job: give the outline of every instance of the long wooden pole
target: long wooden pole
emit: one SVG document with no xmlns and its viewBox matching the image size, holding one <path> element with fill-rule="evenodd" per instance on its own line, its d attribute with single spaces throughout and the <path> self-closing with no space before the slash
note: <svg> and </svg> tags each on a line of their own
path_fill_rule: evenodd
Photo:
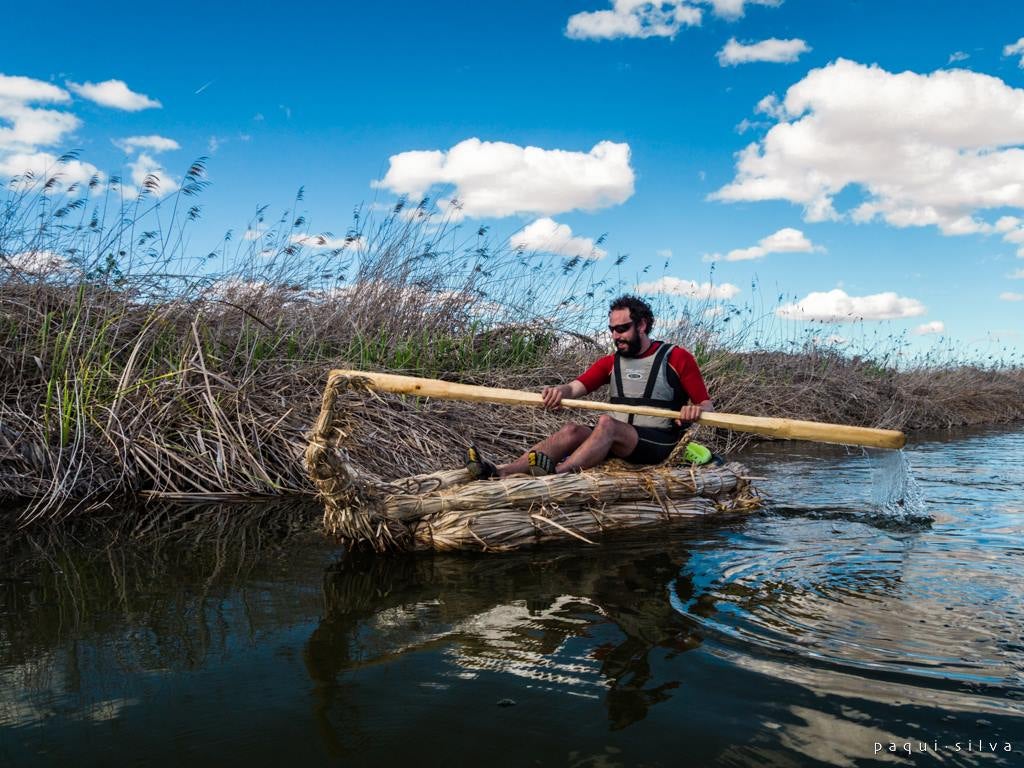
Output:
<svg viewBox="0 0 1024 768">
<path fill-rule="evenodd" d="M 892 449 L 902 448 L 905 443 L 905 435 L 897 431 L 780 418 L 760 417 L 712 412 L 705 412 L 698 418 L 701 424 L 781 438 Z M 330 377 L 356 377 L 366 379 L 369 385 L 378 390 L 395 393 L 454 400 L 544 407 L 540 393 L 455 383 L 440 380 L 382 373 L 339 369 L 331 371 Z M 643 406 L 630 406 L 590 400 L 562 399 L 561 406 L 580 409 L 671 418 L 677 417 L 677 411 Z"/>
</svg>

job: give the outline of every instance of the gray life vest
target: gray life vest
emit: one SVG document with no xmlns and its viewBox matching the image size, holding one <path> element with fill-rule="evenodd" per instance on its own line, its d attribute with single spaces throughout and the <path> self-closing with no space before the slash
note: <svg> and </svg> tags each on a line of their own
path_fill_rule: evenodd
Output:
<svg viewBox="0 0 1024 768">
<path fill-rule="evenodd" d="M 625 357 L 616 352 L 611 380 L 609 401 L 614 404 L 638 405 L 669 409 L 678 411 L 689 399 L 681 386 L 673 387 L 668 377 L 668 356 L 675 345 L 662 342 L 655 353 L 641 358 Z M 680 430 L 671 419 L 630 414 L 612 413 L 613 417 L 639 427 Z"/>
</svg>

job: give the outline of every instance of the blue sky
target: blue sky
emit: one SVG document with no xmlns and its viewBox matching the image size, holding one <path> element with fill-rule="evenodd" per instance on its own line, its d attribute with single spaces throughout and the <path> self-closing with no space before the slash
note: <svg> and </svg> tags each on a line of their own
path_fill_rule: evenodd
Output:
<svg viewBox="0 0 1024 768">
<path fill-rule="evenodd" d="M 258 205 L 285 210 L 299 186 L 306 188 L 302 208 L 314 231 L 345 232 L 354 206 L 427 193 L 442 201 L 456 194 L 466 220 L 530 248 L 601 258 L 600 271 L 624 253 L 643 293 L 741 304 L 784 296 L 779 318 L 790 329 L 819 317 L 841 338 L 905 331 L 915 350 L 940 342 L 977 355 L 1024 347 L 1024 12 L 1016 3 L 877 0 L 680 0 L 657 4 L 620 0 L 531 1 L 508 4 L 403 2 L 289 6 L 259 2 L 235 6 L 185 1 L 173 4 L 104 3 L 102 13 L 61 1 L 47 5 L 45 15 L 22 4 L 6 9 L 0 57 L 0 176 L 77 148 L 83 176 L 96 169 L 107 176 L 156 171 L 170 190 L 194 157 L 209 156 L 210 181 L 194 246 L 209 251 L 227 228 L 240 233 Z"/>
</svg>

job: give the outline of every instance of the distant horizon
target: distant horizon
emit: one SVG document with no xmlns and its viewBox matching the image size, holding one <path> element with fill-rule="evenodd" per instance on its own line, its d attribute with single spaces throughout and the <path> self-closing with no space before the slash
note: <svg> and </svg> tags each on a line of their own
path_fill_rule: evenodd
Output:
<svg viewBox="0 0 1024 768">
<path fill-rule="evenodd" d="M 983 1 L 965 18 L 962 5 L 838 1 L 827 6 L 812 0 L 676 0 L 661 3 L 579 0 L 560 8 L 537 0 L 514 7 L 432 7 L 400 2 L 381 8 L 348 5 L 283 18 L 271 3 L 254 2 L 245 15 L 188 1 L 172 9 L 115 5 L 99 19 L 66 2 L 57 4 L 44 58 L 37 49 L 38 12 L 10 9 L 6 50 L 0 56 L 0 180 L 49 167 L 60 154 L 78 149 L 65 182 L 120 176 L 129 195 L 152 173 L 165 194 L 175 191 L 192 159 L 207 156 L 210 182 L 190 244 L 199 253 L 214 248 L 227 229 L 258 242 L 263 232 L 243 230 L 261 204 L 273 220 L 305 188 L 299 208 L 311 232 L 345 237 L 353 209 L 428 196 L 468 230 L 486 226 L 497 241 L 563 258 L 594 259 L 600 272 L 628 254 L 621 276 L 641 295 L 714 308 L 759 301 L 751 286 L 782 300 L 774 309 L 779 323 L 832 328 L 824 342 L 844 349 L 856 334 L 904 337 L 912 355 L 953 348 L 969 359 L 1024 351 L 1024 121 L 1024 9 Z"/>
</svg>

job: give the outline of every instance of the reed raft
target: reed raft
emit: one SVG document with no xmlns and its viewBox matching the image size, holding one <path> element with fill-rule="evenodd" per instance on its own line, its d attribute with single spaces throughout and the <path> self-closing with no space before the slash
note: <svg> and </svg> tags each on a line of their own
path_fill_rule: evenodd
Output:
<svg viewBox="0 0 1024 768">
<path fill-rule="evenodd" d="M 475 481 L 466 469 L 449 470 L 383 482 L 352 463 L 346 447 L 354 430 L 359 428 L 358 412 L 365 399 L 377 397 L 359 377 L 332 378 L 325 392 L 321 413 L 311 433 L 305 458 L 307 469 L 325 504 L 324 526 L 352 546 L 378 551 L 455 550 L 509 551 L 551 542 L 593 543 L 611 533 L 645 526 L 666 525 L 703 518 L 721 511 L 750 511 L 761 504 L 749 481 L 747 470 L 737 462 L 696 467 L 673 457 L 660 466 L 638 469 L 617 459 L 582 473 L 533 477 L 522 475 L 497 480 Z"/>
</svg>

